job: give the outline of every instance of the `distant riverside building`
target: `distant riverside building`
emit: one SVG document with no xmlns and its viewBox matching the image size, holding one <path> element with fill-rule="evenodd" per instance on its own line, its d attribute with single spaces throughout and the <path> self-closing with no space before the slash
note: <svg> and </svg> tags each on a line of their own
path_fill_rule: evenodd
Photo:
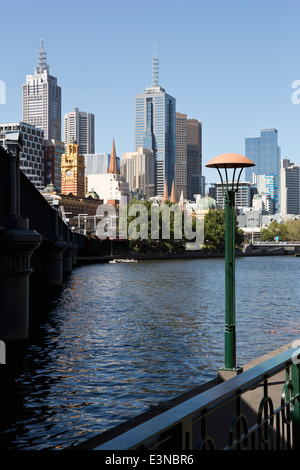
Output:
<svg viewBox="0 0 300 470">
<path fill-rule="evenodd" d="M 64 152 L 64 142 L 58 141 L 54 139 L 45 141 L 44 150 L 44 185 L 47 186 L 51 183 L 54 184 L 59 193 L 61 190 L 61 162 L 62 156 Z"/>
<path fill-rule="evenodd" d="M 110 162 L 111 155 L 107 153 L 98 153 L 94 154 L 84 154 L 86 170 L 86 175 L 99 174 L 106 174 L 108 170 Z M 120 172 L 120 158 L 116 156 L 118 169 Z"/>
<path fill-rule="evenodd" d="M 266 195 L 268 198 L 268 210 L 269 214 L 275 214 L 277 207 L 277 180 L 276 175 L 256 175 L 256 182 L 257 190 L 258 194 Z"/>
<path fill-rule="evenodd" d="M 133 192 L 138 189 L 146 198 L 149 198 L 155 196 L 155 164 L 153 151 L 143 148 L 138 148 L 137 152 L 131 152 L 123 153 L 121 163 L 121 174 L 128 183 L 130 192 Z"/>
<path fill-rule="evenodd" d="M 253 197 L 257 192 L 256 186 L 254 184 L 247 182 L 240 182 L 239 184 L 238 191 L 236 195 L 235 204 L 237 208 L 244 208 L 252 206 L 252 201 Z M 217 204 L 220 208 L 224 208 L 225 206 L 223 191 L 223 187 L 221 182 L 216 182 L 218 183 L 213 183 L 209 189 L 209 194 L 212 198 L 216 200 Z"/>
<path fill-rule="evenodd" d="M 276 204 L 276 208 L 278 209 L 280 186 L 280 159 L 281 151 L 278 145 L 278 131 L 275 129 L 262 129 L 260 133 L 260 137 L 248 138 L 245 139 L 245 155 L 255 163 L 255 166 L 250 168 L 246 168 L 245 173 L 245 180 L 256 184 L 257 175 L 275 176 L 277 187 L 274 186 L 274 190 L 272 197 Z"/>
<path fill-rule="evenodd" d="M 293 214 L 297 215 L 300 214 L 300 165 L 295 165 L 286 157 L 281 160 L 281 175 L 280 179 L 281 183 L 281 214 Z"/>
<path fill-rule="evenodd" d="M 0 124 L 0 144 L 4 146 L 5 136 L 7 132 L 20 132 L 23 145 L 23 150 L 20 154 L 20 168 L 37 189 L 41 190 L 45 186 L 44 181 L 44 130 L 35 127 L 26 123 L 20 122 L 14 122 L 10 123 L 4 123 Z"/>
<path fill-rule="evenodd" d="M 135 152 L 139 148 L 143 147 L 153 151 L 155 159 L 156 194 L 162 196 L 164 192 L 165 181 L 167 181 L 169 194 L 175 177 L 176 149 L 176 124 L 175 120 L 176 106 L 176 99 L 167 93 L 159 84 L 158 73 L 158 60 L 155 56 L 153 60 L 153 75 L 152 86 L 146 87 L 144 92 L 135 96 Z"/>
<path fill-rule="evenodd" d="M 271 199 L 270 195 L 266 193 L 257 193 L 259 194 L 254 194 L 252 201 L 252 209 L 255 210 L 259 210 L 265 215 L 271 215 L 275 213 L 275 204 L 273 200 L 274 199 Z"/>
<path fill-rule="evenodd" d="M 75 140 L 67 145 L 67 153 L 62 154 L 61 165 L 61 191 L 63 194 L 67 194 L 71 193 L 75 196 L 81 198 L 85 196 L 86 191 L 85 170 L 85 166 L 84 157 L 79 151 L 79 144 Z"/>
<path fill-rule="evenodd" d="M 74 140 L 79 144 L 79 148 L 80 154 L 93 154 L 95 151 L 95 132 L 94 128 L 95 122 L 95 118 L 94 114 L 81 111 L 79 111 L 79 108 L 74 108 L 73 112 L 66 113 L 64 116 L 64 139 L 66 149 L 67 145 Z"/>
<path fill-rule="evenodd" d="M 39 52 L 39 61 L 34 74 L 26 76 L 26 84 L 22 84 L 22 121 L 38 128 L 43 129 L 44 133 L 45 140 L 55 139 L 61 141 L 61 89 L 57 84 L 57 78 L 49 74 L 49 67 L 46 62 L 46 54 L 43 48 L 43 40 L 41 40 L 41 49 Z"/>
<path fill-rule="evenodd" d="M 88 174 L 87 176 L 88 192 L 94 191 L 97 193 L 101 200 L 103 200 L 104 204 L 111 204 L 117 206 L 122 202 L 129 203 L 129 185 L 120 174 L 118 166 L 114 139 L 113 142 L 111 156 L 110 160 L 109 167 L 106 174 Z"/>
</svg>

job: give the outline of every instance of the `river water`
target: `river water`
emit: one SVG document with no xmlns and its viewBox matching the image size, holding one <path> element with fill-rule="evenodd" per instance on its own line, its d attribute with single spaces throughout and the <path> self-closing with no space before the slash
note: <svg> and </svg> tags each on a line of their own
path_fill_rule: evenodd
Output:
<svg viewBox="0 0 300 470">
<path fill-rule="evenodd" d="M 88 265 L 75 269 L 66 282 L 60 294 L 48 302 L 39 322 L 38 334 L 34 334 L 18 363 L 2 365 L 0 443 L 1 449 L 60 449 L 77 444 L 148 409 L 150 405 L 172 398 L 215 377 L 217 369 L 224 365 L 224 259 L 200 259 Z M 299 285 L 300 258 L 289 256 L 236 258 L 236 309 L 237 365 L 241 365 L 295 339 L 300 338 Z"/>
</svg>

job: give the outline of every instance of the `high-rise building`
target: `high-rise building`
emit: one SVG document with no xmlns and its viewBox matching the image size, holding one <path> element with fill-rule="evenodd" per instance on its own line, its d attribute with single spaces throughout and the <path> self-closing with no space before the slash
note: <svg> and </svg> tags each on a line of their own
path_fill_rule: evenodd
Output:
<svg viewBox="0 0 300 470">
<path fill-rule="evenodd" d="M 152 85 L 146 88 L 144 92 L 135 96 L 135 152 L 140 147 L 146 148 L 153 151 L 155 159 L 156 171 L 155 169 L 156 181 L 156 194 L 163 196 L 165 181 L 167 181 L 169 193 L 171 193 L 172 184 L 175 177 L 176 149 L 176 125 L 175 121 L 176 107 L 176 99 L 167 93 L 159 84 L 158 73 L 158 57 L 153 58 L 153 76 Z"/>
<path fill-rule="evenodd" d="M 155 183 L 154 167 L 155 169 L 153 151 L 143 148 L 138 148 L 137 152 L 131 152 L 123 153 L 121 164 L 121 174 L 128 183 L 129 185 L 129 190 L 133 192 L 134 190 L 139 189 L 140 194 L 143 194 L 147 198 L 155 196 L 155 188 L 154 181 Z"/>
<path fill-rule="evenodd" d="M 280 204 L 282 214 L 292 214 L 296 215 L 300 214 L 300 165 L 295 165 L 286 157 L 281 160 L 281 175 L 280 179 L 281 183 L 281 206 Z"/>
<path fill-rule="evenodd" d="M 10 123 L 4 123 L 0 124 L 0 143 L 4 146 L 5 136 L 7 132 L 19 132 L 23 145 L 23 149 L 19 156 L 20 160 L 20 168 L 36 188 L 40 190 L 44 188 L 44 131 L 40 129 L 23 122 L 12 122 Z"/>
<path fill-rule="evenodd" d="M 176 199 L 179 200 L 180 196 L 183 195 L 184 199 L 190 200 L 194 199 L 195 194 L 204 194 L 204 183 L 202 175 L 202 123 L 195 119 L 187 119 L 187 114 L 183 114 L 176 112 L 176 167 L 175 175 Z"/>
<path fill-rule="evenodd" d="M 43 40 L 41 40 L 41 49 L 39 52 L 39 60 L 34 75 L 26 75 L 26 83 L 22 87 L 22 121 L 29 124 L 44 130 L 44 136 L 46 140 L 55 139 L 61 141 L 61 89 L 57 84 L 57 78 L 49 74 L 49 67 L 46 62 L 46 54 L 43 48 Z"/>
<path fill-rule="evenodd" d="M 202 123 L 195 119 L 188 119 L 187 122 L 187 185 L 188 189 L 187 196 L 188 199 L 192 199 L 195 194 L 200 194 L 204 195 L 204 181 L 202 175 Z"/>
<path fill-rule="evenodd" d="M 175 178 L 175 190 L 176 200 L 180 201 L 179 200 L 182 194 L 184 199 L 188 199 L 188 172 L 187 149 L 187 115 L 182 113 L 176 112 L 176 155 Z"/>
<path fill-rule="evenodd" d="M 256 184 L 258 175 L 275 176 L 275 179 L 277 187 L 274 186 L 274 191 L 271 197 L 274 199 L 277 208 L 278 208 L 280 185 L 280 156 L 281 152 L 278 143 L 278 131 L 275 129 L 262 129 L 260 133 L 260 137 L 250 138 L 245 138 L 245 155 L 253 161 L 255 166 L 245 169 L 245 180 Z"/>
<path fill-rule="evenodd" d="M 74 140 L 79 143 L 79 150 L 81 154 L 93 154 L 95 151 L 95 132 L 94 128 L 95 120 L 94 114 L 81 111 L 79 111 L 79 108 L 74 108 L 73 112 L 66 113 L 64 116 L 64 140 L 66 148 L 68 144 Z"/>
</svg>

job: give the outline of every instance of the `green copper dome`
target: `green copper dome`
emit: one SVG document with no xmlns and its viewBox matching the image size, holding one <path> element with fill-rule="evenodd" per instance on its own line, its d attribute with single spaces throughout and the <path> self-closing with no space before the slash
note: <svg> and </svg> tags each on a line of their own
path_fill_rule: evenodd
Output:
<svg viewBox="0 0 300 470">
<path fill-rule="evenodd" d="M 197 206 L 197 210 L 204 210 L 215 209 L 217 208 L 217 204 L 216 200 L 212 198 L 208 195 L 206 195 L 198 201 Z"/>
</svg>

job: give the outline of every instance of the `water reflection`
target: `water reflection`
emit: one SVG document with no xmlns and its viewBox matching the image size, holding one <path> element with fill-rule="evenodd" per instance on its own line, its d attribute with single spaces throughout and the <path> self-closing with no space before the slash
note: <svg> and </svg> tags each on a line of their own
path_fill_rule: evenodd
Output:
<svg viewBox="0 0 300 470">
<path fill-rule="evenodd" d="M 97 265 L 78 268 L 71 275 L 59 296 L 47 305 L 38 330 L 24 354 L 23 360 L 13 366 L 7 365 L 2 390 L 1 448 L 33 449 L 62 448 L 90 437 L 146 409 L 150 405 L 177 395 L 214 377 L 218 367 L 224 364 L 224 260 L 190 260 L 179 261 Z M 292 257 L 238 259 L 236 264 L 237 302 L 237 356 L 241 364 L 300 336 L 298 267 L 300 259 Z"/>
</svg>

